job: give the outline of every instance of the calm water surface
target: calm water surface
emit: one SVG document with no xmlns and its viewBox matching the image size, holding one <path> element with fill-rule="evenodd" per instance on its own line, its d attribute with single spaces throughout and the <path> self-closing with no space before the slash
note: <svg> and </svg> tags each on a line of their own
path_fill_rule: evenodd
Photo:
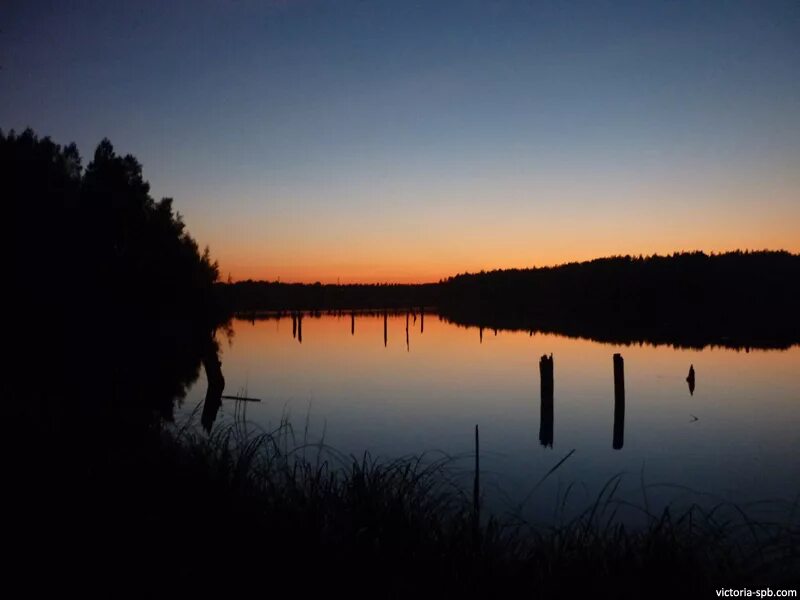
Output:
<svg viewBox="0 0 800 600">
<path fill-rule="evenodd" d="M 219 336 L 226 394 L 241 394 L 262 399 L 260 403 L 246 403 L 246 418 L 265 428 L 274 427 L 286 413 L 299 431 L 309 418 L 309 439 L 324 441 L 342 452 L 360 455 L 365 451 L 388 458 L 428 451 L 463 456 L 453 465 L 469 483 L 475 424 L 480 426 L 482 479 L 487 502 L 500 511 L 518 506 L 542 476 L 572 450 L 570 458 L 524 503 L 523 512 L 541 519 L 553 514 L 571 484 L 566 507 L 578 510 L 591 502 L 610 477 L 622 474 L 618 496 L 643 506 L 643 481 L 649 504 L 731 501 L 744 503 L 772 499 L 795 500 L 800 492 L 800 346 L 780 351 L 715 349 L 691 350 L 645 345 L 613 345 L 549 334 L 483 330 L 455 326 L 432 314 L 411 316 L 406 337 L 406 315 L 389 315 L 385 327 L 383 315 L 356 316 L 355 329 L 349 315 L 303 318 L 301 342 L 290 317 L 254 321 L 234 320 L 232 337 Z M 541 410 L 539 356 L 554 354 L 554 401 L 552 447 L 540 443 Z M 623 354 L 626 390 L 622 449 L 613 449 L 615 409 L 612 354 Z M 182 404 L 184 417 L 202 401 L 207 383 L 202 375 Z M 236 402 L 224 401 L 219 421 L 232 418 Z M 696 387 L 691 395 L 686 379 L 691 364 L 696 371 Z"/>
</svg>

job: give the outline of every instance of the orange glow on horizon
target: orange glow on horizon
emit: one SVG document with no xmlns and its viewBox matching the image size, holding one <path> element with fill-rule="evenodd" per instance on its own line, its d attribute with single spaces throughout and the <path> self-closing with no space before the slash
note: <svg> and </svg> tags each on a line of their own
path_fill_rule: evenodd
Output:
<svg viewBox="0 0 800 600">
<path fill-rule="evenodd" d="M 783 250 L 800 254 L 800 236 L 796 225 L 800 216 L 800 181 L 789 175 L 773 187 L 729 184 L 724 190 L 658 189 L 642 185 L 627 193 L 586 189 L 580 194 L 534 192 L 509 199 L 481 202 L 475 199 L 462 202 L 457 196 L 435 197 L 422 209 L 409 206 L 405 195 L 379 208 L 340 209 L 335 203 L 316 209 L 303 209 L 303 202 L 286 203 L 290 208 L 279 209 L 266 206 L 252 213 L 234 211 L 219 213 L 214 220 L 204 217 L 187 224 L 198 240 L 210 246 L 212 255 L 219 261 L 221 280 L 260 280 L 305 283 L 432 283 L 461 273 L 548 266 L 612 256 L 665 255 L 687 251 L 702 251 L 708 254 L 737 250 Z M 486 189 L 486 198 L 496 197 L 496 191 Z"/>
<path fill-rule="evenodd" d="M 599 258 L 628 255 L 633 256 L 670 255 L 674 253 L 702 251 L 708 254 L 718 254 L 733 251 L 785 250 L 794 253 L 800 253 L 800 245 L 788 246 L 766 247 L 727 247 L 672 249 L 660 249 L 648 252 L 616 251 L 563 255 L 559 257 L 543 255 L 539 260 L 525 261 L 509 259 L 477 260 L 469 264 L 426 264 L 422 262 L 416 267 L 403 265 L 380 267 L 360 264 L 328 266 L 322 260 L 317 267 L 303 265 L 279 267 L 273 266 L 264 267 L 252 264 L 252 260 L 220 262 L 220 280 L 236 282 L 249 280 L 260 281 L 277 281 L 288 283 L 312 284 L 318 282 L 324 284 L 416 284 L 435 283 L 459 274 L 506 269 L 521 269 L 556 266 L 569 263 L 589 261 Z"/>
</svg>

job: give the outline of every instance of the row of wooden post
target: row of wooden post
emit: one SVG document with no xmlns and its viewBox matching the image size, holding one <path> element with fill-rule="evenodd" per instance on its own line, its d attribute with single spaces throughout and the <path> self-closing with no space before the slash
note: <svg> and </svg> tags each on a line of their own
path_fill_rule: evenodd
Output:
<svg viewBox="0 0 800 600">
<path fill-rule="evenodd" d="M 303 312 L 291 312 L 292 324 L 292 337 L 302 344 L 302 326 Z M 388 311 L 383 311 L 383 330 L 384 346 L 386 347 L 388 343 Z M 406 313 L 406 340 L 407 350 L 410 349 L 409 328 L 409 315 L 413 314 L 415 324 L 417 313 L 412 311 Z M 420 308 L 420 334 L 424 333 L 424 319 L 425 313 L 424 308 Z M 351 335 L 355 334 L 355 320 L 356 312 L 351 310 Z"/>
<path fill-rule="evenodd" d="M 552 447 L 554 438 L 554 367 L 553 354 L 541 356 L 539 364 L 541 385 L 540 427 L 539 440 L 543 446 Z M 624 374 L 624 361 L 622 355 L 616 352 L 613 356 L 614 388 L 614 421 L 612 447 L 616 450 L 622 449 L 624 442 L 625 397 Z"/>
</svg>

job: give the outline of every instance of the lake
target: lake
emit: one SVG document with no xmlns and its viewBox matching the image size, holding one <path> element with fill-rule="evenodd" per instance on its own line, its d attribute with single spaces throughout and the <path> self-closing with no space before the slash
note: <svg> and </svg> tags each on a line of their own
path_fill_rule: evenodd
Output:
<svg viewBox="0 0 800 600">
<path fill-rule="evenodd" d="M 217 424 L 231 420 L 237 412 L 256 425 L 270 430 L 288 415 L 298 440 L 323 441 L 336 450 L 361 456 L 365 451 L 386 459 L 426 452 L 431 460 L 445 453 L 455 457 L 451 468 L 465 489 L 471 489 L 475 425 L 480 429 L 481 481 L 486 502 L 497 513 L 512 511 L 540 521 L 573 514 L 591 504 L 606 483 L 619 475 L 616 496 L 640 507 L 684 506 L 696 502 L 709 506 L 726 500 L 749 506 L 761 500 L 795 502 L 800 490 L 800 345 L 783 350 L 683 349 L 667 346 L 610 344 L 552 334 L 489 330 L 455 325 L 434 314 L 311 314 L 298 321 L 287 314 L 254 320 L 233 319 L 228 335 L 218 333 L 226 394 L 259 398 L 260 402 L 223 401 Z M 554 395 L 552 412 L 542 407 L 539 359 L 553 354 Z M 202 372 L 177 413 L 184 420 L 203 402 L 207 384 Z M 624 404 L 615 401 L 613 354 L 618 353 L 624 358 Z M 686 380 L 691 365 L 696 373 L 693 394 Z M 570 455 L 540 486 L 535 485 L 565 456 Z M 784 504 L 769 502 L 770 509 Z"/>
</svg>

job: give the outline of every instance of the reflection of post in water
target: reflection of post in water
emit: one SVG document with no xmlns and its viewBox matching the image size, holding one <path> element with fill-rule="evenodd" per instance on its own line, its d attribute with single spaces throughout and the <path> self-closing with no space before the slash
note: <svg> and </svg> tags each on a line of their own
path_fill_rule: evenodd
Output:
<svg viewBox="0 0 800 600">
<path fill-rule="evenodd" d="M 479 328 L 479 341 L 482 345 L 483 333 L 483 328 L 481 325 Z"/>
<path fill-rule="evenodd" d="M 409 335 L 409 315 L 407 312 L 406 317 L 406 325 L 405 329 L 406 337 L 407 352 L 411 351 L 410 350 Z"/>
<path fill-rule="evenodd" d="M 388 336 L 387 333 L 387 324 L 388 314 L 386 310 L 384 310 L 383 315 L 383 326 L 384 344 L 385 348 L 387 345 Z"/>
<path fill-rule="evenodd" d="M 553 364 L 553 355 L 542 355 L 539 363 L 541 386 L 540 423 L 539 440 L 541 445 L 552 448 L 554 436 L 554 387 Z"/>
<path fill-rule="evenodd" d="M 354 335 L 355 325 L 355 312 L 353 311 L 351 311 L 351 335 Z"/>
<path fill-rule="evenodd" d="M 296 339 L 297 331 L 297 318 L 296 313 L 292 312 L 292 331 L 293 339 Z"/>
<path fill-rule="evenodd" d="M 625 395 L 624 376 L 624 362 L 623 357 L 618 353 L 613 354 L 614 376 L 615 405 L 614 412 L 613 445 L 613 449 L 622 449 L 624 442 Z"/>
<path fill-rule="evenodd" d="M 424 307 L 420 307 L 420 320 L 421 324 L 420 333 L 424 333 L 424 315 L 425 317 Z"/>
<path fill-rule="evenodd" d="M 304 313 L 300 312 L 297 317 L 297 338 L 299 343 L 302 343 L 302 324 L 303 314 Z"/>
<path fill-rule="evenodd" d="M 201 424 L 206 431 L 210 431 L 216 418 L 218 412 L 221 405 L 221 398 L 224 388 L 225 382 L 221 369 L 221 362 L 219 359 L 216 345 L 212 337 L 207 343 L 204 351 L 202 360 L 208 383 L 201 419 Z"/>
<path fill-rule="evenodd" d="M 695 388 L 695 373 L 693 365 L 690 365 L 690 369 L 686 380 L 688 384 L 690 395 L 693 395 Z"/>
</svg>

